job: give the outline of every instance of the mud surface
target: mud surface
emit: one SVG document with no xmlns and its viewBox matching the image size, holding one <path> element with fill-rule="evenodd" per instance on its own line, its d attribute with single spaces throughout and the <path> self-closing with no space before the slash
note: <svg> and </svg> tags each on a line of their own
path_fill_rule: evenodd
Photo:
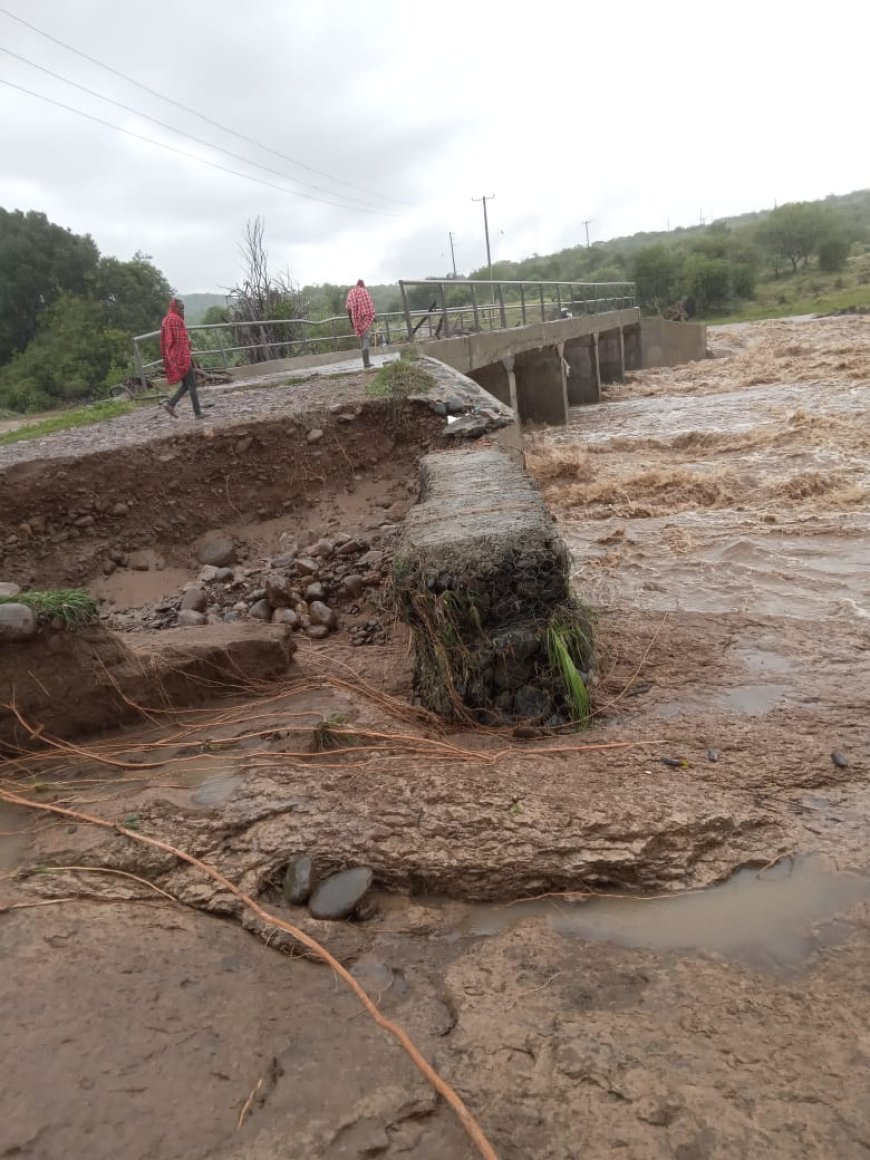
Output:
<svg viewBox="0 0 870 1160">
<path fill-rule="evenodd" d="M 468 1101 L 503 1158 L 764 1158 L 865 1157 L 870 1147 L 865 1075 L 870 1057 L 870 860 L 867 855 L 870 679 L 867 505 L 870 338 L 864 319 L 763 323 L 710 336 L 723 359 L 635 376 L 603 404 L 578 410 L 569 429 L 536 437 L 527 457 L 574 556 L 578 589 L 597 609 L 599 650 L 592 730 L 518 741 L 507 732 L 443 731 L 410 703 L 411 656 L 397 626 L 379 646 L 353 650 L 341 635 L 299 647 L 295 678 L 263 695 L 162 716 L 122 735 L 93 739 L 82 754 L 50 753 L 19 763 L 4 781 L 189 848 L 334 949 Z M 287 954 L 293 947 L 192 871 L 121 836 L 4 808 L 0 814 L 0 887 L 7 910 L 0 918 L 6 972 L 0 1153 L 35 1157 L 370 1156 L 460 1157 L 472 1154 L 455 1121 L 325 970 Z M 309 853 L 319 875 L 355 863 L 371 866 L 380 892 L 375 914 L 358 923 L 322 924 L 280 901 L 282 871 L 297 853 Z M 328 724 L 331 748 L 317 750 L 314 734 Z"/>
</svg>

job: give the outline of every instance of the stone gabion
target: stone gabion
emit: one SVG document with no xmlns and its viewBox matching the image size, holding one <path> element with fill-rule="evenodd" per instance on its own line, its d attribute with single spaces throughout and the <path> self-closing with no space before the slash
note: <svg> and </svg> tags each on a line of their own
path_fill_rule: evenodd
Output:
<svg viewBox="0 0 870 1160">
<path fill-rule="evenodd" d="M 403 539 L 394 562 L 393 580 L 400 609 L 414 632 L 417 691 L 425 705 L 449 720 L 563 722 L 572 716 L 559 676 L 553 669 L 547 640 L 552 627 L 568 628 L 575 665 L 582 672 L 589 667 L 591 648 L 589 627 L 569 588 L 569 554 L 533 482 L 516 462 L 495 448 L 430 455 L 421 460 L 421 497 L 406 519 Z"/>
</svg>

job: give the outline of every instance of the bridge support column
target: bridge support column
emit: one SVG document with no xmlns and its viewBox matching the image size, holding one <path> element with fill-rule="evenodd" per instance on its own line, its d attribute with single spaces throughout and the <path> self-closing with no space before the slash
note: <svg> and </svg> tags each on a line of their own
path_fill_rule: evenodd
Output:
<svg viewBox="0 0 870 1160">
<path fill-rule="evenodd" d="M 470 377 L 480 386 L 499 401 L 517 411 L 517 392 L 516 379 L 514 371 L 514 358 L 509 356 L 495 363 L 471 372 Z"/>
<path fill-rule="evenodd" d="M 568 340 L 564 345 L 564 357 L 568 365 L 567 394 L 569 405 L 573 406 L 598 402 L 600 398 L 600 379 L 597 342 L 595 334 Z"/>
<path fill-rule="evenodd" d="M 559 344 L 522 352 L 514 357 L 517 397 L 517 412 L 520 420 L 555 425 L 566 425 L 568 420 L 568 404 L 565 365 Z"/>
<path fill-rule="evenodd" d="M 623 328 L 624 346 L 624 364 L 626 372 L 642 369 L 642 349 L 641 328 L 640 323 Z"/>
<path fill-rule="evenodd" d="M 623 382 L 625 369 L 623 340 L 621 327 L 612 330 L 602 331 L 599 335 L 599 355 L 600 377 L 602 383 Z"/>
</svg>

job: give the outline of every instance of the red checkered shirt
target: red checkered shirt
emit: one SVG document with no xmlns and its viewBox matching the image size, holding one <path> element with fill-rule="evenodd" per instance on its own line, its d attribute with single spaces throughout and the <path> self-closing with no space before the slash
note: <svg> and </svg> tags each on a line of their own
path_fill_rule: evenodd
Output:
<svg viewBox="0 0 870 1160">
<path fill-rule="evenodd" d="M 350 313 L 353 327 L 356 334 L 361 336 L 369 329 L 376 317 L 376 309 L 369 293 L 364 286 L 354 286 L 347 295 L 346 308 Z"/>
<path fill-rule="evenodd" d="M 176 312 L 174 299 L 161 325 L 161 349 L 166 379 L 169 384 L 180 382 L 192 367 L 192 360 L 189 336 L 182 317 Z"/>
</svg>

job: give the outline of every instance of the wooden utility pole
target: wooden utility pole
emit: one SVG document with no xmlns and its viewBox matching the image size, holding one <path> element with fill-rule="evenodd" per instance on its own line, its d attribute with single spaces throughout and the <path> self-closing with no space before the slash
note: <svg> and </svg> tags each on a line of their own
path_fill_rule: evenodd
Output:
<svg viewBox="0 0 870 1160">
<path fill-rule="evenodd" d="M 586 236 L 586 247 L 590 249 L 589 226 L 593 219 L 583 220 Z"/>
<path fill-rule="evenodd" d="M 488 224 L 487 202 L 495 199 L 495 194 L 478 198 L 472 198 L 472 202 L 482 202 L 484 219 L 487 261 L 489 269 L 489 280 L 492 281 L 493 277 L 491 253 L 490 240 Z"/>
<path fill-rule="evenodd" d="M 452 232 L 449 232 L 450 247 L 452 263 L 453 273 L 455 279 L 457 276 L 457 272 L 454 247 L 454 236 Z"/>
</svg>

